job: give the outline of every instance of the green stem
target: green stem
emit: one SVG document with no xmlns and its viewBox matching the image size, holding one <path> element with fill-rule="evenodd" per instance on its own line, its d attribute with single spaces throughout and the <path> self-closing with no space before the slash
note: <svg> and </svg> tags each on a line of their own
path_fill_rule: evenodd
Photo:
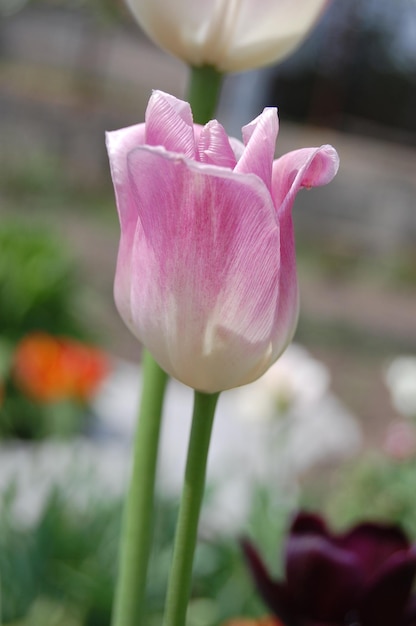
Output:
<svg viewBox="0 0 416 626">
<path fill-rule="evenodd" d="M 199 517 L 205 485 L 206 467 L 215 409 L 219 394 L 206 394 L 195 391 L 193 417 L 184 482 L 177 525 L 165 610 L 165 617 L 164 626 L 184 626 L 191 585 L 193 559 L 196 543 Z"/>
<path fill-rule="evenodd" d="M 188 100 L 192 109 L 194 122 L 200 124 L 205 124 L 214 117 L 221 89 L 223 76 L 218 70 L 211 66 L 202 66 L 200 67 L 192 67 L 188 91 Z"/>
<path fill-rule="evenodd" d="M 111 626 L 139 626 L 143 612 L 147 571 L 151 543 L 154 489 L 160 429 L 164 395 L 168 376 L 157 364 L 145 349 L 142 362 L 143 384 L 138 424 L 135 436 L 133 466 L 124 512 L 120 551 L 120 565 Z"/>
</svg>

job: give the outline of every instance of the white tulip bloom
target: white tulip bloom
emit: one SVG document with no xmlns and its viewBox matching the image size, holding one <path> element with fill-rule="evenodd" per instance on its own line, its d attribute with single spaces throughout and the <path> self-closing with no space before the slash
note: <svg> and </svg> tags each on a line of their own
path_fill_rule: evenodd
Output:
<svg viewBox="0 0 416 626">
<path fill-rule="evenodd" d="M 236 72 L 257 68 L 280 60 L 298 46 L 317 20 L 325 7 L 329 4 L 328 0 L 127 0 L 130 9 L 143 29 L 154 42 L 171 53 L 193 66 L 210 65 L 223 72 Z"/>
<path fill-rule="evenodd" d="M 292 343 L 285 352 L 267 372 L 255 382 L 239 388 L 235 394 L 235 405 L 242 417 L 251 420 L 271 421 L 279 417 L 313 413 L 317 404 L 321 402 L 329 391 L 330 375 L 325 365 L 315 359 L 302 347 Z"/>
</svg>

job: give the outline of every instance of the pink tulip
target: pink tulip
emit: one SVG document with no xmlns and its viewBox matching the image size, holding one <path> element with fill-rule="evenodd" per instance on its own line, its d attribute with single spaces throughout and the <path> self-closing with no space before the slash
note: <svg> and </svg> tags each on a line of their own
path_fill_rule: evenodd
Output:
<svg viewBox="0 0 416 626">
<path fill-rule="evenodd" d="M 298 189 L 327 184 L 336 174 L 339 162 L 336 151 L 330 146 L 297 150 L 273 161 L 278 127 L 277 110 L 271 107 L 242 129 L 244 144 L 228 136 L 216 119 L 204 126 L 194 125 L 190 105 L 157 90 L 149 100 L 145 123 L 108 133 L 107 144 L 121 227 L 121 236 L 115 281 L 115 301 L 121 317 L 134 335 L 145 345 L 163 369 L 187 385 L 204 392 L 214 392 L 243 385 L 258 378 L 275 362 L 292 338 L 298 318 L 298 293 L 291 209 Z"/>
<path fill-rule="evenodd" d="M 126 0 L 133 14 L 143 29 L 158 45 L 193 66 L 212 65 L 222 72 L 233 72 L 256 68 L 280 60 L 295 49 L 306 36 L 330 1 L 328 0 L 133 0 Z"/>
</svg>

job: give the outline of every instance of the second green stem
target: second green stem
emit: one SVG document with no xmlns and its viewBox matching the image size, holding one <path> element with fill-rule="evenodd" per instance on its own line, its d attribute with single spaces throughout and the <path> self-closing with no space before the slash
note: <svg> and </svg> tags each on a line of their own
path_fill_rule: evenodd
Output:
<svg viewBox="0 0 416 626">
<path fill-rule="evenodd" d="M 206 394 L 195 391 L 194 407 L 185 476 L 177 525 L 171 570 L 170 574 L 165 612 L 164 626 L 184 626 L 191 585 L 193 558 L 196 545 L 199 516 L 204 492 L 207 460 L 212 429 L 215 410 L 219 394 Z"/>
</svg>

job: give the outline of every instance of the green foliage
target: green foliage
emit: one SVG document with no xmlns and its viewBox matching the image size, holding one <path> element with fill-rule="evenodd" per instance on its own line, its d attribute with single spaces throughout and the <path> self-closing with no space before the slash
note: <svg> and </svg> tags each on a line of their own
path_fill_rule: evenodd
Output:
<svg viewBox="0 0 416 626">
<path fill-rule="evenodd" d="M 0 571 L 2 606 L 2 625 L 7 626 L 93 626 L 109 626 L 113 592 L 115 582 L 121 506 L 120 501 L 93 500 L 82 510 L 74 506 L 74 500 L 57 490 L 49 499 L 40 518 L 32 529 L 18 524 L 13 513 L 14 492 L 10 490 L 2 509 L 0 525 Z M 203 527 L 197 551 L 194 571 L 189 626 L 213 626 L 235 616 L 263 614 L 264 610 L 257 597 L 244 563 L 236 537 L 221 538 L 209 535 Z M 146 626 L 161 624 L 177 511 L 176 503 L 159 499 L 156 509 L 154 536 L 154 547 L 150 564 Z M 247 524 L 248 533 L 257 541 L 260 533 L 259 520 L 269 516 L 272 499 L 260 493 Z M 274 535 L 274 543 L 279 540 L 277 528 L 282 529 L 282 519 L 287 520 L 280 510 L 279 522 L 276 517 L 267 532 Z M 259 539 L 261 548 L 266 544 Z"/>
<path fill-rule="evenodd" d="M 10 342 L 14 342 L 30 331 L 44 330 L 50 333 L 84 337 L 85 329 L 77 313 L 79 294 L 78 278 L 73 264 L 63 249 L 62 242 L 43 230 L 25 225 L 19 222 L 3 221 L 0 230 L 0 325 L 2 336 Z"/>
<path fill-rule="evenodd" d="M 65 604 L 53 601 L 47 598 L 40 597 L 35 601 L 28 614 L 27 619 L 17 621 L 10 624 L 9 626 L 26 626 L 30 623 L 30 626 L 80 626 L 81 621 L 72 607 L 68 608 Z"/>
<path fill-rule="evenodd" d="M 71 490 L 56 491 L 50 497 L 38 522 L 31 528 L 19 525 L 13 513 L 14 492 L 11 488 L 3 504 L 0 525 L 0 571 L 2 606 L 2 623 L 7 626 L 109 626 L 116 570 L 121 511 L 121 502 L 94 498 L 81 508 L 74 504 L 75 480 Z M 412 537 L 416 538 L 416 502 L 414 498 L 414 477 L 416 473 L 416 458 L 398 462 L 378 454 L 373 454 L 340 469 L 336 477 L 319 481 L 321 490 L 306 488 L 304 496 L 307 507 L 325 514 L 335 527 L 344 528 L 364 519 L 383 520 L 400 524 Z M 237 537 L 217 537 L 202 522 L 194 569 L 188 626 L 216 626 L 233 617 L 265 614 L 265 610 L 257 597 L 242 557 Z M 251 511 L 242 531 L 254 541 L 275 575 L 279 576 L 282 562 L 282 541 L 294 503 L 280 492 L 258 489 L 254 495 Z M 144 626 L 157 626 L 161 624 L 177 509 L 176 502 L 159 499 L 156 508 L 153 548 L 147 590 L 148 602 Z"/>
<path fill-rule="evenodd" d="M 13 496 L 9 494 L 8 502 L 4 504 L 0 530 L 0 566 L 2 609 L 2 623 L 36 626 L 39 613 L 39 605 L 54 604 L 68 616 L 68 624 L 72 624 L 69 617 L 78 616 L 79 624 L 99 626 L 109 623 L 108 618 L 111 605 L 115 569 L 116 544 L 119 531 L 119 505 L 93 502 L 83 512 L 73 508 L 62 493 L 54 492 L 50 498 L 39 521 L 34 528 L 28 529 L 18 525 L 12 513 Z M 99 617 L 103 612 L 106 617 L 105 621 Z"/>
<path fill-rule="evenodd" d="M 84 422 L 85 407 L 75 402 L 40 403 L 30 398 L 17 388 L 11 376 L 17 343 L 28 334 L 39 331 L 54 335 L 87 339 L 89 334 L 82 318 L 80 303 L 82 292 L 76 269 L 59 238 L 39 227 L 34 227 L 17 220 L 3 220 L 0 229 L 0 359 L 0 437 L 11 437 L 23 439 L 41 439 L 50 435 L 67 436 L 80 431 Z"/>
<path fill-rule="evenodd" d="M 411 458 L 400 461 L 391 458 L 381 453 L 374 452 L 356 460 L 337 474 L 331 484 L 321 491 L 319 495 L 313 491 L 307 499 L 307 506 L 316 510 L 323 510 L 336 527 L 346 528 L 358 522 L 365 520 L 375 520 L 388 522 L 400 525 L 406 532 L 412 540 L 416 540 L 416 505 L 415 492 L 416 458 Z"/>
<path fill-rule="evenodd" d="M 85 406 L 70 399 L 46 403 L 37 402 L 26 396 L 14 387 L 9 380 L 6 385 L 4 398 L 0 410 L 0 438 L 6 439 L 10 438 L 24 440 L 40 440 L 50 437 L 67 438 L 83 431 L 86 427 L 88 419 Z"/>
<path fill-rule="evenodd" d="M 191 598 L 188 621 L 188 626 L 211 626 L 222 623 L 226 620 L 238 616 L 263 614 L 264 610 L 257 596 L 243 559 L 237 536 L 221 537 L 216 534 L 212 535 L 202 524 L 199 541 L 196 548 Z M 148 602 L 149 626 L 162 623 L 166 587 L 172 552 L 172 548 L 177 512 L 177 506 L 169 502 L 158 502 L 156 514 L 155 545 L 150 566 L 148 592 Z M 262 499 L 261 509 L 258 505 L 257 497 L 246 525 L 247 533 L 257 540 L 261 529 L 257 526 L 260 519 L 267 516 L 266 509 L 270 504 L 270 498 Z M 276 532 L 276 524 L 272 524 L 269 529 L 274 535 L 274 543 L 280 539 Z"/>
</svg>

